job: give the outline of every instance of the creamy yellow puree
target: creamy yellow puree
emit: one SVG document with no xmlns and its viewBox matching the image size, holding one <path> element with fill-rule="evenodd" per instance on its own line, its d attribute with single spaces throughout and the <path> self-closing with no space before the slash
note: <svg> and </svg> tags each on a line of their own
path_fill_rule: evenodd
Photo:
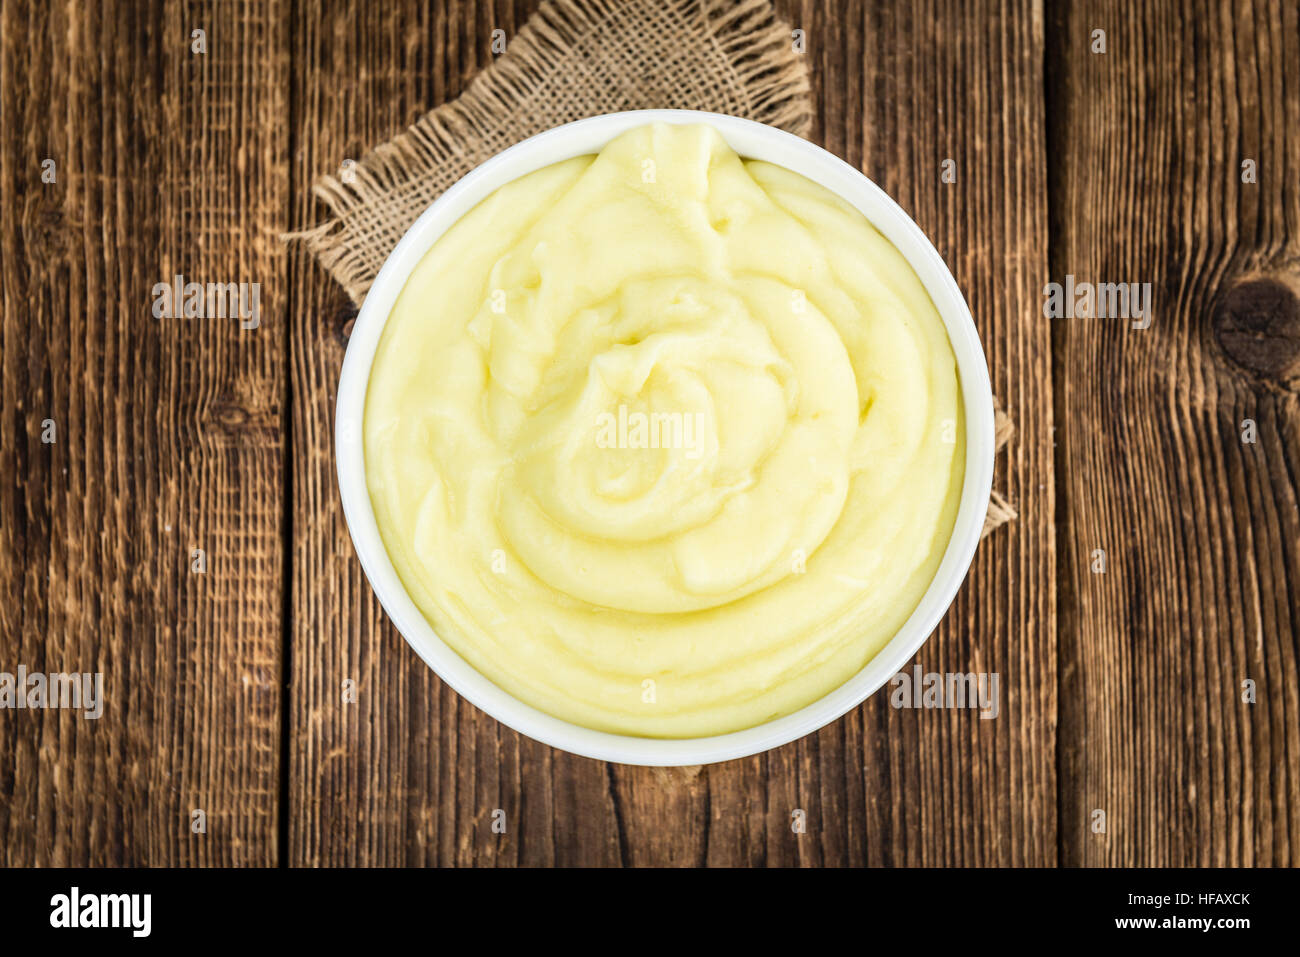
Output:
<svg viewBox="0 0 1300 957">
<path fill-rule="evenodd" d="M 557 163 L 504 186 L 455 224 L 416 267 L 389 316 L 368 383 L 364 435 L 368 487 L 383 540 L 406 589 L 444 642 L 499 686 L 537 709 L 590 728 L 653 737 L 696 737 L 746 728 L 812 703 L 860 670 L 907 619 L 929 585 L 951 534 L 963 477 L 964 437 L 955 359 L 940 317 L 912 268 L 860 213 L 817 184 L 773 164 L 742 160 L 707 126 L 652 125 L 622 134 L 598 154 Z"/>
</svg>

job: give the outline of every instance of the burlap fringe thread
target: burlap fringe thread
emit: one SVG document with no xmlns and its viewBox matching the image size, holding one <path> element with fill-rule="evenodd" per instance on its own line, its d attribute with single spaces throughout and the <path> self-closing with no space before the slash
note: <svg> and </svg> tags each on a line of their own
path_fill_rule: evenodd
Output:
<svg viewBox="0 0 1300 957">
<path fill-rule="evenodd" d="M 988 510 L 980 538 L 986 537 L 993 531 L 1018 517 L 1018 513 L 1006 497 L 995 489 L 991 494 Z M 1014 424 L 1003 409 L 999 400 L 995 399 L 995 447 L 997 452 L 1001 452 L 1009 442 L 1015 430 Z"/>
<path fill-rule="evenodd" d="M 666 107 L 710 111 L 744 117 L 805 136 L 814 117 L 805 59 L 793 50 L 791 26 L 776 17 L 768 0 L 554 0 L 542 6 L 509 43 L 507 51 L 473 80 L 462 96 L 427 113 L 406 131 L 372 150 L 340 176 L 324 175 L 313 188 L 332 216 L 319 226 L 284 237 L 301 242 L 359 305 L 387 257 L 414 220 L 448 188 L 484 160 L 533 135 L 588 116 L 627 110 Z M 986 535 L 1017 516 L 1002 494 L 994 492 L 982 534 Z M 1014 429 L 999 405 L 997 412 L 998 449 L 1005 445 Z"/>
</svg>

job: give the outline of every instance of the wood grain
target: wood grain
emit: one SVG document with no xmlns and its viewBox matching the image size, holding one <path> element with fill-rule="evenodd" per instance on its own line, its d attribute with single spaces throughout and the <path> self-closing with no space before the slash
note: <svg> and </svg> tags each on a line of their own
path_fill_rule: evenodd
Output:
<svg viewBox="0 0 1300 957">
<path fill-rule="evenodd" d="M 1296 865 L 1300 851 L 1300 714 L 1297 699 L 1299 517 L 1297 512 L 1300 436 L 1295 376 L 1261 360 L 1296 351 L 1295 298 L 1259 296 L 1258 276 L 1300 287 L 1300 12 L 1294 2 L 1076 3 L 1052 10 L 1049 94 L 1053 280 L 1152 283 L 1152 324 L 1141 331 L 1118 319 L 1063 319 L 1053 322 L 1061 511 L 1061 845 L 1068 864 Z M 1235 350 L 1257 366 L 1238 365 L 1219 339 L 1236 327 L 1261 348 Z M 1258 164 L 1257 184 L 1243 183 L 1242 160 Z M 1092 30 L 1106 30 L 1106 53 L 1092 53 Z M 1242 442 L 1246 419 L 1256 422 L 1257 442 Z M 1097 548 L 1108 556 L 1104 574 L 1092 571 Z M 1245 680 L 1256 683 L 1256 703 L 1242 701 Z M 1107 815 L 1104 833 L 1091 826 L 1097 810 Z"/>
<path fill-rule="evenodd" d="M 287 200 L 283 5 L 259 2 L 214 9 L 167 4 L 101 11 L 99 5 L 5 2 L 0 7 L 0 282 L 3 361 L 0 391 L 0 671 L 103 672 L 106 710 L 97 721 L 69 711 L 7 711 L 0 715 L 0 855 L 5 864 L 75 865 L 270 864 L 275 862 L 282 587 L 282 443 L 279 417 L 284 389 L 283 252 L 275 237 Z M 178 273 L 201 282 L 262 282 L 262 328 L 244 332 L 232 320 L 154 319 L 152 287 Z M 209 53 L 190 53 L 191 30 L 207 25 Z M 191 810 L 206 811 L 206 834 L 191 832 Z M 191 573 L 193 548 L 206 551 L 207 572 Z M 41 182 L 43 159 L 55 159 L 56 183 Z M 57 442 L 40 441 L 45 419 L 56 422 Z"/>
</svg>

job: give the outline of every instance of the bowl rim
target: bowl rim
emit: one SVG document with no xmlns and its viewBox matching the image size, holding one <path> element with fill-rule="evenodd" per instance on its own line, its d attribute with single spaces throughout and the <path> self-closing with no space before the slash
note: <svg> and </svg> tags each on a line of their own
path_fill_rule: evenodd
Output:
<svg viewBox="0 0 1300 957">
<path fill-rule="evenodd" d="M 599 760 L 645 766 L 700 765 L 751 756 L 797 740 L 837 720 L 875 693 L 915 655 L 945 616 L 965 578 L 980 539 L 990 495 L 995 448 L 992 391 L 983 349 L 966 300 L 939 253 L 907 213 L 859 170 L 806 139 L 754 121 L 705 111 L 655 109 L 617 112 L 590 117 L 542 132 L 501 152 L 474 168 L 433 202 L 412 224 L 387 258 L 365 298 L 347 344 L 335 402 L 335 454 L 341 500 L 348 530 L 368 582 L 397 630 L 416 653 L 447 684 L 477 708 L 521 734 L 565 751 Z M 528 173 L 567 158 L 594 153 L 624 131 L 651 123 L 711 125 L 739 155 L 781 165 L 827 187 L 860 211 L 901 252 L 921 280 L 942 319 L 956 358 L 966 425 L 966 469 L 954 529 L 938 569 L 913 613 L 863 668 L 838 687 L 795 712 L 740 731 L 697 738 L 648 738 L 600 731 L 557 718 L 520 701 L 479 672 L 442 641 L 403 587 L 379 534 L 365 475 L 363 424 L 369 376 L 382 332 L 393 306 L 415 266 L 448 228 L 497 188 Z"/>
</svg>

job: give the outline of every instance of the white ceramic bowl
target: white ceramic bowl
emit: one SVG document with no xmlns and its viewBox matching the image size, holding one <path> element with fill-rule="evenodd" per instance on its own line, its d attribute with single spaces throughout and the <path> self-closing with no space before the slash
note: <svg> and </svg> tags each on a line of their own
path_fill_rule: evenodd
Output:
<svg viewBox="0 0 1300 957">
<path fill-rule="evenodd" d="M 365 573 L 387 612 L 409 644 L 442 679 L 473 704 L 518 732 L 555 747 L 593 758 L 629 764 L 668 766 L 710 763 L 751 755 L 793 741 L 830 723 L 860 703 L 904 667 L 940 622 L 962 583 L 979 540 L 990 494 L 995 446 L 992 396 L 984 355 L 969 309 L 954 279 L 925 235 L 898 205 L 856 169 L 802 138 L 749 120 L 697 111 L 647 110 L 609 114 L 582 120 L 539 134 L 486 161 L 449 189 L 418 218 L 389 256 L 367 296 L 351 333 L 339 385 L 336 414 L 336 448 L 341 495 L 348 526 Z M 435 242 L 456 221 L 500 186 L 545 166 L 579 155 L 596 153 L 620 132 L 652 122 L 711 125 L 739 155 L 783 166 L 829 188 L 861 211 L 902 253 L 923 282 L 947 328 L 957 362 L 964 401 L 967 448 L 964 485 L 952 537 L 932 583 L 903 627 L 859 673 L 824 697 L 794 713 L 742 731 L 692 739 L 652 739 L 601 732 L 563 721 L 522 703 L 475 670 L 442 641 L 405 591 L 380 538 L 367 487 L 363 450 L 363 414 L 369 374 L 386 319 L 413 269 Z"/>
</svg>

